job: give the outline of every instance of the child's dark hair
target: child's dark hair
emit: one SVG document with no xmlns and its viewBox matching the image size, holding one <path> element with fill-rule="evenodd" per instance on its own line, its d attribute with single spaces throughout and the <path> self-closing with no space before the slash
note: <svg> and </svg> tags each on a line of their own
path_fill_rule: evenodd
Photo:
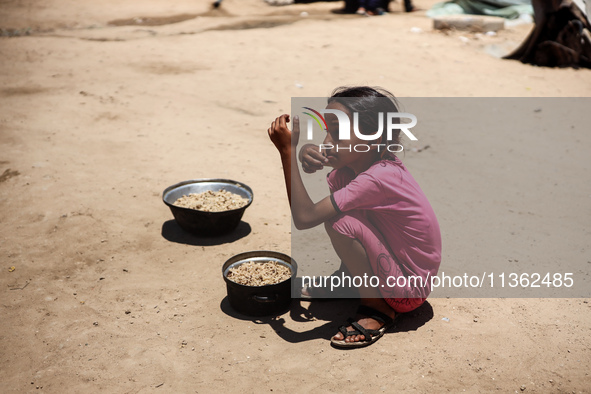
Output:
<svg viewBox="0 0 591 394">
<path fill-rule="evenodd" d="M 378 130 L 379 124 L 378 113 L 383 113 L 383 124 L 385 128 L 386 122 L 385 115 L 389 112 L 398 112 L 398 103 L 395 97 L 391 92 L 379 87 L 359 86 L 355 87 L 339 87 L 334 90 L 328 100 L 328 103 L 337 102 L 349 110 L 351 116 L 355 112 L 359 114 L 359 130 L 364 134 L 370 134 L 374 133 Z M 387 136 L 384 130 L 382 143 L 393 144 L 400 144 L 400 130 L 393 131 L 391 140 L 386 140 Z"/>
</svg>

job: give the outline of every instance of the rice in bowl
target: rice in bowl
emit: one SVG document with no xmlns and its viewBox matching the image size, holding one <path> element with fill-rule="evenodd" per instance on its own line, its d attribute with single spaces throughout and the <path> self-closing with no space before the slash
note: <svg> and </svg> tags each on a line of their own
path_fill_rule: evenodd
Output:
<svg viewBox="0 0 591 394">
<path fill-rule="evenodd" d="M 280 283 L 289 279 L 292 273 L 291 269 L 287 266 L 276 261 L 259 262 L 249 261 L 240 264 L 232 268 L 228 269 L 227 278 L 236 283 L 247 286 L 265 286 Z"/>
<path fill-rule="evenodd" d="M 218 191 L 213 191 L 209 190 L 201 193 L 192 193 L 188 195 L 184 195 L 176 200 L 173 205 L 180 207 L 202 211 L 209 212 L 222 212 L 241 208 L 247 205 L 249 201 L 249 199 L 222 189 Z"/>
</svg>

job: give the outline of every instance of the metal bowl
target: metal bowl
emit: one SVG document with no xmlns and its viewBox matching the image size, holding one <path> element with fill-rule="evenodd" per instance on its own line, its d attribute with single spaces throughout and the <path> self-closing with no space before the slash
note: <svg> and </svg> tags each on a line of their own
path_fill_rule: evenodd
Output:
<svg viewBox="0 0 591 394">
<path fill-rule="evenodd" d="M 165 189 L 162 196 L 163 201 L 170 209 L 176 221 L 184 230 L 200 236 L 215 236 L 224 234 L 233 231 L 239 224 L 245 210 L 249 207 L 253 200 L 253 193 L 250 187 L 242 183 L 236 181 L 224 179 L 199 179 L 195 180 L 189 180 L 172 185 Z M 201 193 L 207 191 L 220 191 L 222 189 L 248 199 L 249 201 L 246 206 L 236 209 L 219 212 L 209 212 L 186 208 L 173 205 L 176 200 L 184 195 L 195 193 Z"/>
<path fill-rule="evenodd" d="M 291 294 L 291 289 L 292 279 L 296 278 L 297 268 L 297 264 L 291 257 L 282 253 L 271 251 L 251 251 L 238 254 L 232 257 L 225 262 L 222 267 L 223 278 L 226 283 L 228 300 L 232 308 L 239 313 L 249 316 L 261 316 L 276 315 L 281 313 L 288 309 L 292 301 Z M 290 268 L 292 273 L 291 277 L 286 280 L 275 284 L 262 286 L 248 286 L 237 283 L 227 278 L 229 269 L 250 261 L 263 262 L 272 261 L 276 261 Z"/>
</svg>

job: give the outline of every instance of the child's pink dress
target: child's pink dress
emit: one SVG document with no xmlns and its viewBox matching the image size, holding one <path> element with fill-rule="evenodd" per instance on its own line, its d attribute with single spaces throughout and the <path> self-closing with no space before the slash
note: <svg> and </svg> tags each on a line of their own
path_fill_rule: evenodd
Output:
<svg viewBox="0 0 591 394">
<path fill-rule="evenodd" d="M 384 298 L 395 311 L 401 313 L 410 311 L 421 305 L 430 293 L 430 277 L 436 275 L 441 261 L 441 238 L 439 226 L 432 207 L 417 183 L 399 159 L 394 157 L 388 160 L 380 160 L 356 177 L 353 171 L 347 168 L 331 171 L 327 177 L 333 204 L 339 213 L 331 222 L 332 226 L 337 232 L 359 241 L 364 247 L 370 261 L 373 272 L 380 279 L 379 288 Z M 409 276 L 419 276 L 427 283 L 422 287 L 419 278 L 410 281 Z"/>
</svg>

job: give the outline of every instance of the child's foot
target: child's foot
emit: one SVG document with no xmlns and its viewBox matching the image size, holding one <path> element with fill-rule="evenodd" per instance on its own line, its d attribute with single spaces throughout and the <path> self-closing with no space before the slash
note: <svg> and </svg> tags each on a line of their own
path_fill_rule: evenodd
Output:
<svg viewBox="0 0 591 394">
<path fill-rule="evenodd" d="M 362 334 L 345 336 L 342 331 L 333 336 L 332 343 L 338 345 L 335 341 L 349 343 L 361 342 L 370 344 L 382 336 L 385 330 L 380 329 L 390 325 L 396 314 L 384 299 L 364 299 L 358 311 L 358 314 L 355 319 L 357 324 L 369 333 L 371 337 L 369 338 Z M 367 307 L 374 309 L 377 312 L 376 316 L 369 317 L 367 311 Z M 351 325 L 345 328 L 347 332 L 360 331 Z M 379 316 L 381 314 L 386 316 Z"/>
<path fill-rule="evenodd" d="M 367 13 L 365 8 L 363 7 L 359 7 L 356 12 L 356 14 L 361 15 L 366 15 Z"/>
</svg>

